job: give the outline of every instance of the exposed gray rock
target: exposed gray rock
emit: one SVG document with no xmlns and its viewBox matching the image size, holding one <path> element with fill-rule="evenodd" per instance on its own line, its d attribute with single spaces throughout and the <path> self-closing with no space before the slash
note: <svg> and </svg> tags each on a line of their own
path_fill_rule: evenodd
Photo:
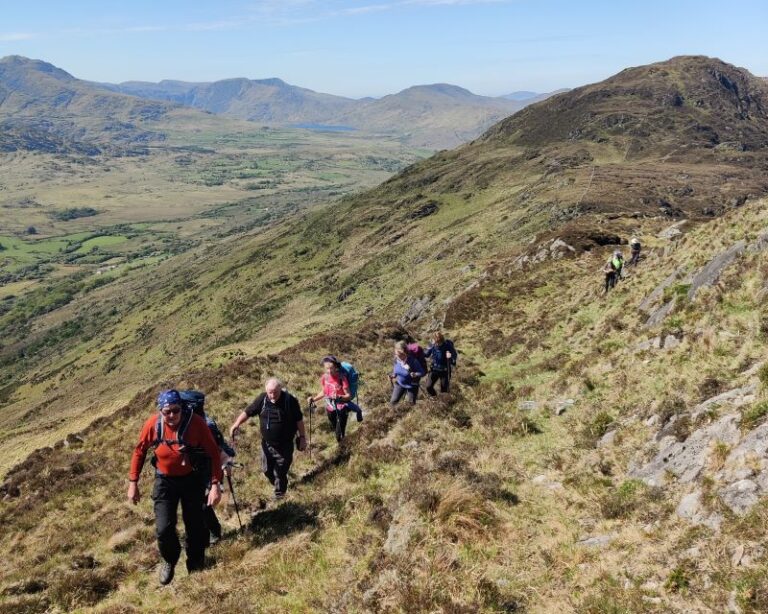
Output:
<svg viewBox="0 0 768 614">
<path fill-rule="evenodd" d="M 581 539 L 575 544 L 582 547 L 597 548 L 601 548 L 611 543 L 616 538 L 616 534 L 608 534 L 604 535 L 599 535 Z"/>
<path fill-rule="evenodd" d="M 694 524 L 702 524 L 716 530 L 719 529 L 723 519 L 721 515 L 705 509 L 701 501 L 701 492 L 697 490 L 683 497 L 676 510 L 677 515 L 686 520 Z"/>
<path fill-rule="evenodd" d="M 728 414 L 712 424 L 694 431 L 683 443 L 672 437 L 665 437 L 659 443 L 659 451 L 651 461 L 639 467 L 635 466 L 630 468 L 629 477 L 638 478 L 653 486 L 662 486 L 665 482 L 667 474 L 674 475 L 681 483 L 690 483 L 699 477 L 707 462 L 712 445 L 716 442 L 723 442 L 732 446 L 739 441 L 738 414 Z"/>
<path fill-rule="evenodd" d="M 648 313 L 653 305 L 660 299 L 662 298 L 665 289 L 670 286 L 676 281 L 682 278 L 684 274 L 684 267 L 679 267 L 656 287 L 640 304 L 638 308 L 642 311 Z"/>
<path fill-rule="evenodd" d="M 735 588 L 729 595 L 727 606 L 728 610 L 728 614 L 742 614 L 742 610 L 738 604 L 737 600 L 738 592 Z"/>
<path fill-rule="evenodd" d="M 561 482 L 555 480 L 551 480 L 548 476 L 542 474 L 535 477 L 530 481 L 534 484 L 554 491 L 562 490 L 565 488 Z"/>
<path fill-rule="evenodd" d="M 613 444 L 615 440 L 617 434 L 617 430 L 612 430 L 605 433 L 597 443 L 597 448 L 602 448 Z"/>
<path fill-rule="evenodd" d="M 654 349 L 661 349 L 661 337 L 657 337 L 652 338 L 639 343 L 634 347 L 634 351 L 637 352 L 648 351 Z"/>
<path fill-rule="evenodd" d="M 652 312 L 645 324 L 645 328 L 653 328 L 659 324 L 671 313 L 675 306 L 677 301 L 677 297 L 673 297 L 672 299 Z"/>
<path fill-rule="evenodd" d="M 413 301 L 405 313 L 400 320 L 401 325 L 404 325 L 417 319 L 423 315 L 427 311 L 431 304 L 431 298 L 426 295 Z"/>
<path fill-rule="evenodd" d="M 532 411 L 538 409 L 539 405 L 536 401 L 530 400 L 526 400 L 519 403 L 519 408 L 524 411 Z"/>
<path fill-rule="evenodd" d="M 383 550 L 387 555 L 395 557 L 404 555 L 406 552 L 411 541 L 421 529 L 418 510 L 412 502 L 408 502 L 396 511 L 388 531 L 386 540 L 383 546 Z"/>
<path fill-rule="evenodd" d="M 560 239 L 556 239 L 549 248 L 553 258 L 560 258 L 567 253 L 575 253 L 575 248 Z"/>
<path fill-rule="evenodd" d="M 686 224 L 688 220 L 681 220 L 659 233 L 657 236 L 662 239 L 666 239 L 670 240 L 682 234 L 682 226 Z"/>
<path fill-rule="evenodd" d="M 75 434 L 68 434 L 63 443 L 65 447 L 78 447 L 83 445 L 85 441 L 83 437 L 79 435 Z"/>
<path fill-rule="evenodd" d="M 559 416 L 564 414 L 567 410 L 573 407 L 575 403 L 575 399 L 566 399 L 564 400 L 556 401 L 554 404 L 554 411 L 555 415 Z"/>
<path fill-rule="evenodd" d="M 673 349 L 677 347 L 681 344 L 681 340 L 674 335 L 669 334 L 665 337 L 662 345 L 662 349 L 669 350 Z"/>
<path fill-rule="evenodd" d="M 724 270 L 740 255 L 746 250 L 746 244 L 743 240 L 738 242 L 714 258 L 698 272 L 694 275 L 691 281 L 691 286 L 688 292 L 688 299 L 693 300 L 698 290 L 703 287 L 710 286 L 716 282 Z"/>
<path fill-rule="evenodd" d="M 745 548 L 744 544 L 740 544 L 735 547 L 731 557 L 731 562 L 733 567 L 737 567 L 741 564 L 743 557 L 744 559 Z"/>
<path fill-rule="evenodd" d="M 409 451 L 417 449 L 419 445 L 417 441 L 413 440 L 401 445 L 401 449 L 405 451 Z"/>
<path fill-rule="evenodd" d="M 736 513 L 742 515 L 748 511 L 759 499 L 760 491 L 758 484 L 751 480 L 747 479 L 743 479 L 733 483 L 725 487 L 719 491 L 720 497 L 729 508 Z"/>
<path fill-rule="evenodd" d="M 704 401 L 693 408 L 691 412 L 691 419 L 695 421 L 703 414 L 717 407 L 727 404 L 734 407 L 737 407 L 754 402 L 756 391 L 756 384 L 751 384 L 743 387 L 730 390 L 722 393 Z"/>
<path fill-rule="evenodd" d="M 748 248 L 749 252 L 758 253 L 764 251 L 768 248 L 768 229 L 764 229 L 757 239 Z"/>
</svg>

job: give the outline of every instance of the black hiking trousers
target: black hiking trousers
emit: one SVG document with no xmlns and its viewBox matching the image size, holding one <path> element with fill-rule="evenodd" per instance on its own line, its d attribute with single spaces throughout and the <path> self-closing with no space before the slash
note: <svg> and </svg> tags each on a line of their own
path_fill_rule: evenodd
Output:
<svg viewBox="0 0 768 614">
<path fill-rule="evenodd" d="M 205 549 L 208 542 L 208 536 L 204 518 L 204 496 L 205 488 L 196 472 L 189 475 L 180 477 L 173 477 L 160 475 L 156 475 L 152 496 L 156 521 L 156 532 L 161 558 L 175 566 L 180 557 L 181 547 L 176 528 L 177 522 L 177 509 L 180 502 L 185 530 L 186 564 L 189 571 L 203 569 Z"/>
<path fill-rule="evenodd" d="M 337 442 L 340 442 L 345 436 L 349 410 L 345 407 L 343 408 L 337 409 L 330 411 L 326 411 L 329 421 L 332 426 L 335 433 Z"/>
<path fill-rule="evenodd" d="M 277 498 L 284 496 L 287 490 L 288 482 L 288 474 L 292 461 L 294 448 L 293 439 L 286 442 L 269 442 L 262 439 L 262 466 L 264 474 L 274 487 L 274 493 Z"/>
<path fill-rule="evenodd" d="M 605 292 L 612 288 L 616 285 L 616 271 L 605 274 Z"/>
<path fill-rule="evenodd" d="M 222 534 L 222 527 L 216 515 L 215 510 L 212 506 L 205 506 L 204 511 L 204 517 L 205 525 L 209 533 L 217 538 L 221 538 Z M 206 543 L 209 545 L 210 541 L 206 539 Z"/>
<path fill-rule="evenodd" d="M 450 372 L 448 369 L 442 370 L 438 370 L 432 369 L 427 376 L 426 392 L 431 396 L 436 396 L 435 385 L 439 380 L 440 384 L 440 393 L 447 393 L 449 389 L 450 377 Z"/>
</svg>

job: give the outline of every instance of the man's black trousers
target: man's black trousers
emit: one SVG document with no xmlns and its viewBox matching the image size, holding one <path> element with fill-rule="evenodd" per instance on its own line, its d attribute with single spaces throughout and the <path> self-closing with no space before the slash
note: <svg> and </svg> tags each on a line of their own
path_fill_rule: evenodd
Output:
<svg viewBox="0 0 768 614">
<path fill-rule="evenodd" d="M 294 446 L 292 440 L 285 442 L 268 442 L 262 439 L 262 466 L 264 474 L 274 487 L 275 496 L 282 497 L 286 492 L 288 484 L 288 472 L 292 462 Z"/>
<path fill-rule="evenodd" d="M 186 536 L 187 569 L 191 571 L 201 569 L 204 563 L 204 555 L 207 542 L 207 530 L 204 519 L 204 493 L 205 487 L 195 472 L 187 476 L 180 477 L 156 476 L 152 495 L 156 520 L 156 531 L 160 555 L 166 561 L 175 565 L 180 557 L 181 546 L 176 529 L 178 504 L 181 503 Z"/>
</svg>

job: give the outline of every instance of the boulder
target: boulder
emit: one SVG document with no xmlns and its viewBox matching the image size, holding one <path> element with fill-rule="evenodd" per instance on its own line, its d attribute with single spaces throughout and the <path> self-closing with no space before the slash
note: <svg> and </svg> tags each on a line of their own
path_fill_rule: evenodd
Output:
<svg viewBox="0 0 768 614">
<path fill-rule="evenodd" d="M 580 539 L 576 545 L 578 546 L 590 548 L 601 548 L 606 546 L 612 542 L 617 536 L 616 534 L 606 534 L 604 535 L 599 535 Z"/>
<path fill-rule="evenodd" d="M 740 255 L 746 250 L 746 244 L 743 240 L 738 242 L 725 251 L 714 258 L 698 272 L 694 275 L 691 281 L 691 286 L 687 295 L 689 300 L 693 300 L 699 289 L 712 285 L 717 281 L 724 270 Z"/>
<path fill-rule="evenodd" d="M 751 384 L 746 386 L 734 389 L 724 392 L 704 401 L 693 408 L 691 412 L 691 419 L 695 421 L 703 414 L 715 408 L 726 404 L 737 407 L 754 402 L 756 391 L 756 384 Z"/>
<path fill-rule="evenodd" d="M 666 350 L 670 350 L 676 348 L 681 344 L 681 340 L 674 335 L 670 334 L 665 336 L 663 341 L 662 348 Z"/>
<path fill-rule="evenodd" d="M 686 224 L 688 220 L 682 220 L 665 229 L 657 235 L 660 238 L 669 240 L 673 239 L 682 234 L 682 226 Z"/>
<path fill-rule="evenodd" d="M 678 516 L 694 524 L 699 524 L 704 525 L 716 530 L 719 529 L 723 519 L 721 515 L 705 509 L 701 501 L 701 492 L 697 490 L 683 497 L 676 510 Z"/>
<path fill-rule="evenodd" d="M 418 319 L 427 311 L 430 306 L 432 301 L 430 297 L 426 295 L 413 301 L 399 321 L 401 326 Z"/>
<path fill-rule="evenodd" d="M 420 531 L 421 527 L 421 523 L 418 510 L 412 502 L 408 502 L 397 510 L 390 525 L 383 548 L 384 552 L 388 555 L 393 557 L 397 557 L 405 555 L 412 540 Z"/>
<path fill-rule="evenodd" d="M 675 306 L 677 301 L 676 296 L 666 303 L 652 312 L 644 326 L 647 329 L 655 327 L 659 324 L 671 313 Z"/>
<path fill-rule="evenodd" d="M 731 510 L 740 515 L 745 514 L 760 498 L 761 490 L 757 483 L 749 479 L 741 479 L 721 489 L 719 493 L 721 499 Z"/>
<path fill-rule="evenodd" d="M 738 443 L 740 436 L 738 424 L 739 414 L 728 414 L 712 424 L 696 430 L 683 442 L 678 441 L 673 437 L 664 437 L 659 443 L 660 450 L 651 461 L 639 467 L 633 465 L 629 472 L 630 477 L 641 479 L 652 486 L 662 486 L 665 482 L 668 474 L 675 476 L 681 483 L 690 483 L 698 478 L 708 461 L 712 445 L 716 442 L 723 442 L 730 445 Z"/>
<path fill-rule="evenodd" d="M 684 273 L 684 267 L 680 267 L 661 282 L 640 304 L 638 308 L 645 313 L 649 313 L 652 307 L 657 301 L 663 297 L 664 290 L 675 282 L 683 277 Z"/>
</svg>

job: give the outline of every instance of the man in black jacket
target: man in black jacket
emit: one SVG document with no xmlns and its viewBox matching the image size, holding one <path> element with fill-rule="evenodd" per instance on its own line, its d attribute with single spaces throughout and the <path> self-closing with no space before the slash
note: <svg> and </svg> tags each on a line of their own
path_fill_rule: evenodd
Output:
<svg viewBox="0 0 768 614">
<path fill-rule="evenodd" d="M 234 442 L 240 426 L 253 416 L 259 416 L 262 441 L 262 463 L 264 474 L 273 485 L 276 499 L 281 499 L 286 493 L 288 482 L 288 472 L 293 459 L 294 437 L 299 434 L 298 445 L 299 451 L 305 451 L 307 443 L 303 417 L 298 400 L 282 388 L 282 383 L 276 378 L 271 378 L 266 382 L 265 393 L 260 394 L 237 418 L 230 429 L 231 438 Z"/>
</svg>

